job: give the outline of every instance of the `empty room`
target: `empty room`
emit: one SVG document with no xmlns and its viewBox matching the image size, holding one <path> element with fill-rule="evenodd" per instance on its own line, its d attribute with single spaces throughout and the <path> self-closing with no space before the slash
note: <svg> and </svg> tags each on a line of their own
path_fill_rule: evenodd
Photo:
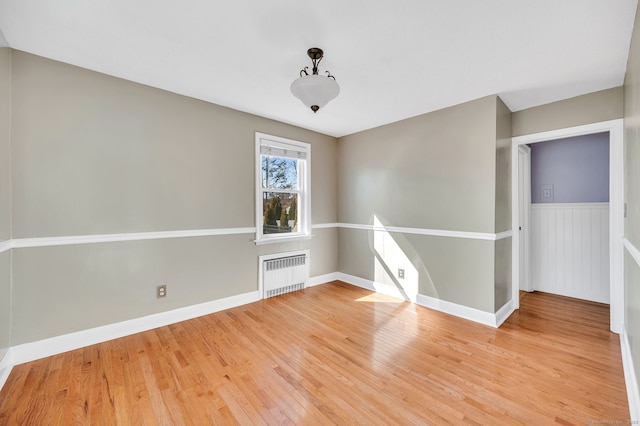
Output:
<svg viewBox="0 0 640 426">
<path fill-rule="evenodd" d="M 637 0 L 498 1 L 321 2 L 166 2 L 0 0 L 0 425 L 137 424 L 363 424 L 634 424 L 640 422 L 640 25 Z"/>
</svg>

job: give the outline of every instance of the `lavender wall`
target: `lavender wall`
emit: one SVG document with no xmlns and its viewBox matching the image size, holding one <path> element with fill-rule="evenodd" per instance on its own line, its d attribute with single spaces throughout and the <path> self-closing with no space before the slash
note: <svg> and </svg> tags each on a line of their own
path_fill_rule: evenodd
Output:
<svg viewBox="0 0 640 426">
<path fill-rule="evenodd" d="M 609 134 L 606 132 L 595 134 L 568 138 L 531 144 L 531 197 L 532 203 L 568 203 L 591 202 L 609 202 Z"/>
</svg>

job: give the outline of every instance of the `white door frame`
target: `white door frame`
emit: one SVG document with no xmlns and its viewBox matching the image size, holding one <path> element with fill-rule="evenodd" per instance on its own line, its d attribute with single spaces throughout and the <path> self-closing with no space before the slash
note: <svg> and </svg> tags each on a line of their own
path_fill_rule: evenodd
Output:
<svg viewBox="0 0 640 426">
<path fill-rule="evenodd" d="M 609 132 L 610 166 L 610 198 L 609 202 L 610 218 L 610 330 L 618 334 L 622 332 L 624 323 L 623 243 L 624 229 L 624 168 L 623 145 L 623 119 L 608 121 L 550 131 L 516 137 L 512 137 L 512 220 L 513 228 L 512 251 L 512 305 L 514 309 L 519 309 L 520 269 L 520 236 L 518 230 L 521 225 L 519 217 L 519 187 L 518 154 L 520 145 L 589 134 L 605 132 Z"/>
<path fill-rule="evenodd" d="M 520 210 L 519 218 L 523 221 L 519 224 L 520 252 L 519 260 L 523 262 L 519 264 L 520 271 L 519 280 L 519 289 L 529 292 L 533 291 L 532 282 L 530 272 L 530 239 L 531 235 L 530 228 L 531 196 L 531 149 L 526 145 L 518 145 L 518 167 L 522 166 L 518 171 L 519 182 L 518 187 L 520 191 L 518 201 Z"/>
</svg>

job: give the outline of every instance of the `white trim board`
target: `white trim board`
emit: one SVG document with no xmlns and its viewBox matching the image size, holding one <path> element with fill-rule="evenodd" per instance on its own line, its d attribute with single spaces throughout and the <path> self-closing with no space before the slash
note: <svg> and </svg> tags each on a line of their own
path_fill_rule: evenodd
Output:
<svg viewBox="0 0 640 426">
<path fill-rule="evenodd" d="M 516 309 L 514 307 L 513 299 L 511 299 L 501 308 L 495 313 L 495 326 L 492 327 L 498 328 L 505 322 Z"/>
<path fill-rule="evenodd" d="M 317 276 L 313 277 L 310 277 L 309 280 L 308 286 L 310 287 L 325 284 L 334 281 L 339 280 L 338 273 L 334 272 L 335 273 L 331 273 Z"/>
<path fill-rule="evenodd" d="M 341 228 L 388 232 L 422 235 L 472 239 L 494 241 L 513 236 L 512 235 L 512 230 L 508 230 L 500 233 L 488 233 L 461 231 L 445 230 L 421 228 L 416 228 L 392 226 L 377 226 L 365 224 L 341 223 L 336 224 Z"/>
<path fill-rule="evenodd" d="M 594 208 L 609 209 L 609 202 L 587 202 L 585 203 L 581 202 L 579 203 L 531 203 L 531 209 L 565 209 L 569 208 L 574 209 L 592 209 Z"/>
<path fill-rule="evenodd" d="M 379 283 L 341 272 L 337 272 L 337 279 L 346 283 L 368 290 L 376 292 L 392 297 L 403 300 L 406 300 L 398 289 L 389 285 Z"/>
<path fill-rule="evenodd" d="M 419 305 L 461 318 L 491 327 L 498 328 L 514 311 L 512 301 L 507 302 L 497 313 L 491 313 L 461 305 L 424 295 L 418 294 L 416 302 Z"/>
<path fill-rule="evenodd" d="M 12 357 L 12 349 L 10 348 L 5 351 L 4 355 L 0 359 L 0 391 L 8 378 L 13 366 Z"/>
<path fill-rule="evenodd" d="M 623 240 L 623 244 L 626 249 L 636 262 L 640 268 L 640 250 L 639 250 L 625 237 L 621 240 Z"/>
<path fill-rule="evenodd" d="M 317 224 L 313 224 L 312 226 L 312 229 L 320 229 L 331 228 L 335 228 L 339 227 L 340 224 L 338 223 L 321 223 Z"/>
<path fill-rule="evenodd" d="M 508 231 L 503 231 L 495 234 L 495 238 L 492 240 L 496 241 L 512 237 L 513 233 L 513 231 L 511 230 L 506 230 Z"/>
<path fill-rule="evenodd" d="M 242 227 L 240 228 L 222 228 L 208 229 L 147 232 L 84 235 L 70 236 L 42 237 L 22 238 L 0 241 L 0 253 L 13 249 L 84 244 L 135 241 L 161 239 L 247 234 L 255 234 L 256 227 Z M 485 240 L 492 241 L 512 237 L 512 229 L 498 233 L 486 233 L 419 228 L 399 227 L 395 226 L 381 227 L 363 224 L 341 223 L 322 223 L 312 225 L 312 229 L 342 228 L 424 235 Z M 284 240 L 278 240 L 273 242 L 284 242 Z"/>
<path fill-rule="evenodd" d="M 11 240 L 0 241 L 0 253 L 11 250 L 13 247 L 13 241 Z"/>
<path fill-rule="evenodd" d="M 432 309 L 491 327 L 498 328 L 514 311 L 512 300 L 508 302 L 496 313 L 490 313 L 439 299 L 417 293 L 415 303 L 421 306 Z M 337 278 L 346 283 L 393 297 L 406 301 L 398 289 L 391 286 L 379 283 L 348 274 L 337 272 Z"/>
<path fill-rule="evenodd" d="M 133 233 L 107 234 L 51 237 L 12 239 L 12 248 L 23 248 L 66 245 L 96 243 L 131 241 L 160 239 L 227 235 L 246 234 L 255 233 L 255 228 L 251 227 L 243 228 L 226 228 L 212 229 L 190 230 L 168 231 Z"/>
<path fill-rule="evenodd" d="M 640 423 L 640 394 L 638 386 L 637 378 L 635 371 L 626 329 L 625 327 L 620 335 L 621 351 L 625 381 L 627 392 L 630 415 L 630 423 L 635 424 Z"/>
</svg>

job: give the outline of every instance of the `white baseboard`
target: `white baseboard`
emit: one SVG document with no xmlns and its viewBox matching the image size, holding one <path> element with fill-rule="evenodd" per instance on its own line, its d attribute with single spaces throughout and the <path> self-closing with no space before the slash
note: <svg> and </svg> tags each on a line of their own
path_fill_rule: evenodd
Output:
<svg viewBox="0 0 640 426">
<path fill-rule="evenodd" d="M 497 328 L 513 313 L 513 302 L 510 301 L 501 308 L 498 312 L 494 314 L 428 296 L 417 294 L 415 303 L 422 306 L 459 317 L 492 327 Z M 397 288 L 344 273 L 338 272 L 337 279 L 356 286 L 403 300 L 408 300 Z M 409 294 L 409 298 L 413 297 Z"/>
<path fill-rule="evenodd" d="M 501 308 L 495 313 L 496 322 L 494 327 L 498 328 L 504 323 L 515 310 L 514 306 L 513 299 L 511 299 Z"/>
<path fill-rule="evenodd" d="M 324 284 L 337 280 L 339 280 L 338 273 L 334 272 L 335 273 L 331 273 L 317 276 L 309 278 L 309 286 L 315 286 Z"/>
<path fill-rule="evenodd" d="M 4 351 L 4 354 L 0 358 L 0 391 L 8 378 L 13 366 L 12 357 L 12 351 L 10 347 Z"/>
<path fill-rule="evenodd" d="M 475 322 L 492 327 L 497 327 L 496 315 L 491 313 L 457 304 L 432 297 L 419 294 L 416 303 L 422 306 L 429 308 Z"/>
<path fill-rule="evenodd" d="M 623 366 L 629 406 L 630 416 L 630 423 L 635 424 L 640 423 L 640 396 L 638 384 L 628 339 L 626 328 L 623 328 L 620 335 L 621 351 Z"/>
<path fill-rule="evenodd" d="M 344 273 L 338 272 L 337 275 L 337 279 L 347 283 L 353 285 L 372 291 L 378 292 L 385 295 L 399 299 L 406 300 L 406 299 L 398 289 L 392 286 L 379 283 Z"/>
<path fill-rule="evenodd" d="M 261 299 L 259 292 L 255 291 L 213 301 L 138 318 L 50 338 L 34 342 L 22 344 L 11 348 L 11 364 L 16 365 L 113 339 L 145 331 L 186 320 L 239 306 L 257 301 Z"/>
</svg>

